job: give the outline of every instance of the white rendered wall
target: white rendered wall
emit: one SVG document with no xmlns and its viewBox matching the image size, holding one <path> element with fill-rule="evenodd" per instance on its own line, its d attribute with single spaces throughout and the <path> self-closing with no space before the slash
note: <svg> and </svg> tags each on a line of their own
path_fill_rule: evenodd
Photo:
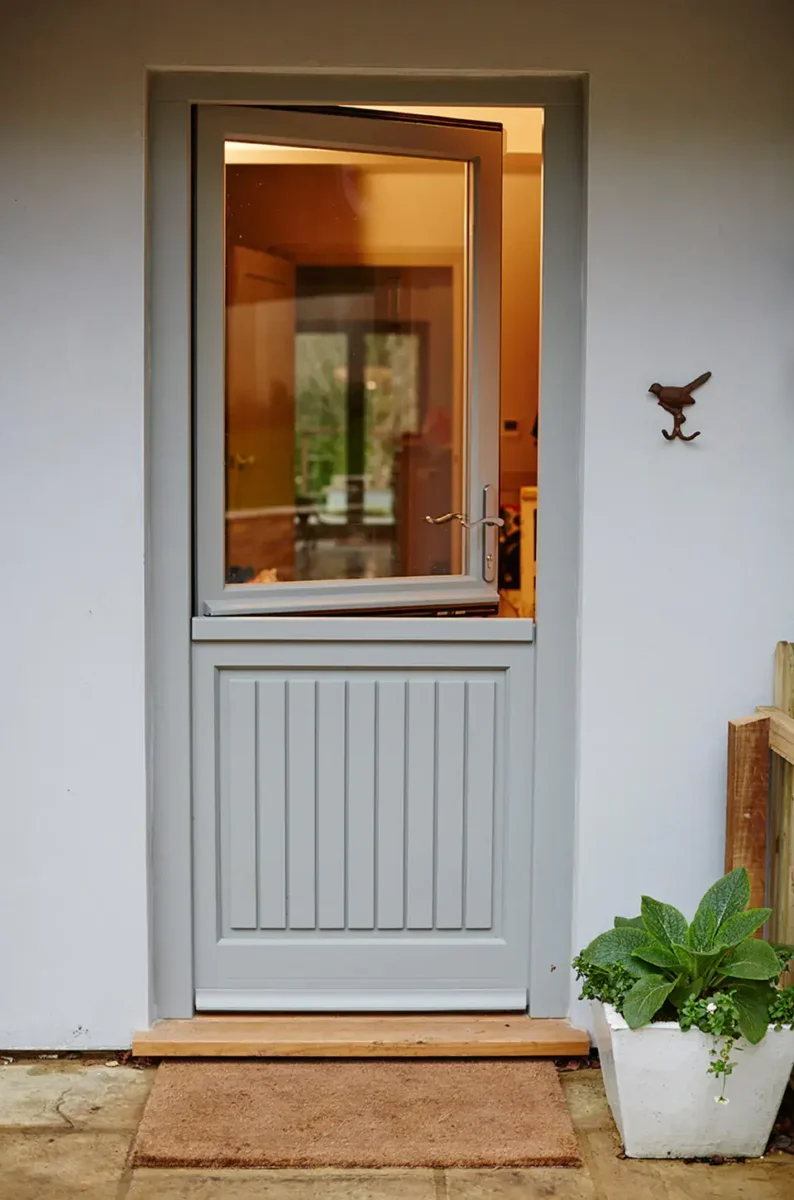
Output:
<svg viewBox="0 0 794 1200">
<path fill-rule="evenodd" d="M 790 63 L 794 13 L 788 1 L 589 0 L 404 0 L 397 8 L 364 0 L 341 2 L 176 0 L 7 0 L 0 10 L 0 572 L 3 598 L 2 697 L 0 712 L 0 1047 L 125 1045 L 149 1014 L 144 673 L 144 107 L 146 67 L 586 71 L 590 75 L 585 470 L 575 942 L 583 942 L 648 890 L 689 909 L 722 865 L 726 720 L 770 699 L 773 644 L 794 635 L 794 109 Z M 714 372 L 691 425 L 704 433 L 693 448 L 662 442 L 662 414 L 644 394 L 651 381 L 684 382 L 707 368 Z"/>
</svg>

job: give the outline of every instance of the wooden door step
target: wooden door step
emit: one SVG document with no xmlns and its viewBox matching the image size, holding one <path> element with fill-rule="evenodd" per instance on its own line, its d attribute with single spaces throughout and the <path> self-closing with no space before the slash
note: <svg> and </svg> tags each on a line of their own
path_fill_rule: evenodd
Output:
<svg viewBox="0 0 794 1200">
<path fill-rule="evenodd" d="M 590 1043 L 587 1031 L 575 1028 L 565 1019 L 533 1018 L 513 1013 L 476 1015 L 438 1014 L 362 1015 L 204 1015 L 190 1019 L 170 1019 L 157 1022 L 152 1029 L 135 1034 L 132 1056 L 149 1058 L 194 1057 L 366 1058 L 443 1057 L 572 1057 L 588 1055 Z"/>
</svg>

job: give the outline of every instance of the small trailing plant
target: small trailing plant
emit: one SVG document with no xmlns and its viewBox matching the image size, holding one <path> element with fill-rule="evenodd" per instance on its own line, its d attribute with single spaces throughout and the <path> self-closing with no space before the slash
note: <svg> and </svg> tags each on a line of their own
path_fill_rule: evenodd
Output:
<svg viewBox="0 0 794 1200">
<path fill-rule="evenodd" d="M 716 992 L 709 998 L 686 1001 L 679 1014 L 680 1027 L 685 1032 L 694 1027 L 712 1035 L 713 1041 L 710 1056 L 709 1073 L 722 1080 L 722 1089 L 717 1099 L 725 1104 L 725 1086 L 737 1063 L 731 1060 L 731 1055 L 736 1041 L 740 1035 L 739 1023 L 740 1013 L 732 992 Z"/>
<path fill-rule="evenodd" d="M 772 914 L 768 908 L 748 909 L 750 885 L 746 869 L 738 868 L 717 881 L 705 894 L 690 925 L 676 908 L 643 895 L 640 917 L 615 919 L 614 928 L 598 936 L 574 961 L 573 966 L 582 985 L 581 996 L 613 1005 L 633 1030 L 655 1020 L 677 1020 L 684 1031 L 694 1027 L 714 1036 L 710 1070 L 724 1084 L 718 1101 L 725 1102 L 725 1082 L 737 1064 L 730 1057 L 740 1036 L 753 1044 L 761 1042 L 769 1025 L 794 1027 L 794 987 L 777 988 L 780 976 L 794 956 L 794 946 L 776 945 L 754 936 Z"/>
<path fill-rule="evenodd" d="M 790 986 L 779 991 L 771 1004 L 769 1013 L 770 1021 L 778 1031 L 784 1028 L 794 1029 L 794 986 Z"/>
</svg>

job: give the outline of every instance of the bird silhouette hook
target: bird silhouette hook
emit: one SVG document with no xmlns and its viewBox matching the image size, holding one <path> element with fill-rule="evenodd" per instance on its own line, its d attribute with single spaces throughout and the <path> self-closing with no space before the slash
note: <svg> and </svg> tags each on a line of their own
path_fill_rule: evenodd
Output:
<svg viewBox="0 0 794 1200">
<path fill-rule="evenodd" d="M 663 437 L 669 441 L 679 439 L 685 442 L 691 442 L 699 436 L 701 431 L 697 431 L 690 435 L 684 435 L 682 428 L 686 421 L 683 409 L 694 405 L 696 401 L 692 393 L 708 381 L 711 377 L 711 372 L 707 371 L 684 387 L 666 386 L 654 382 L 649 389 L 649 394 L 656 396 L 658 405 L 672 416 L 674 423 L 672 431 L 662 430 Z"/>
</svg>

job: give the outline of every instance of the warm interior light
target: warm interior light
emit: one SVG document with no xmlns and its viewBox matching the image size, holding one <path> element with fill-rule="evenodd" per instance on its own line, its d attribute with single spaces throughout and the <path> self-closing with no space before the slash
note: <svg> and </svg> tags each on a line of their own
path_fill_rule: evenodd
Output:
<svg viewBox="0 0 794 1200">
<path fill-rule="evenodd" d="M 537 108 L 417 106 L 376 105 L 386 111 L 419 116 L 434 116 L 452 119 L 479 121 L 487 120 L 502 124 L 505 131 L 505 153 L 509 155 L 518 154 L 542 154 L 543 109 Z M 266 163 L 304 163 L 358 165 L 391 165 L 395 163 L 394 155 L 360 154 L 349 151 L 331 150 L 253 142 L 227 141 L 225 145 L 225 162 L 229 164 Z M 406 164 L 415 161 L 402 157 L 401 161 Z"/>
<path fill-rule="evenodd" d="M 384 110 L 416 115 L 436 116 L 450 119 L 497 122 L 503 125 L 505 132 L 505 154 L 542 154 L 543 108 L 492 107 L 388 105 L 373 105 Z"/>
</svg>

